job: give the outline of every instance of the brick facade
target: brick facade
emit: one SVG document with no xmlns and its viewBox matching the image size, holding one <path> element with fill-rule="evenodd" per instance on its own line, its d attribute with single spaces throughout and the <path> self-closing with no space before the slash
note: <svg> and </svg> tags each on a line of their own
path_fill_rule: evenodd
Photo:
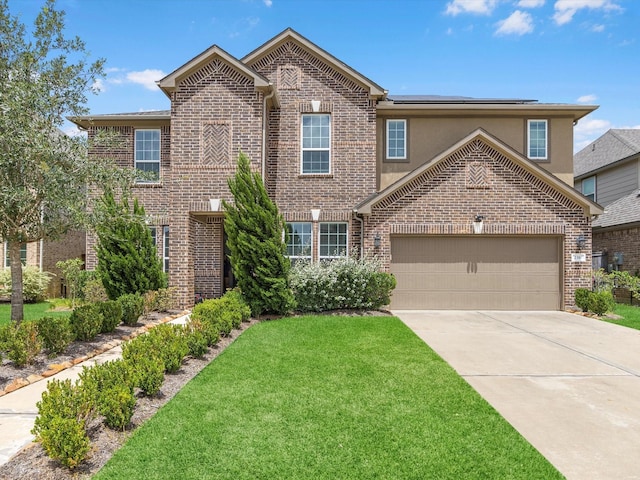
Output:
<svg viewBox="0 0 640 480">
<path fill-rule="evenodd" d="M 563 303 L 567 308 L 574 305 L 573 295 L 576 288 L 589 287 L 591 267 L 590 261 L 578 263 L 571 262 L 571 253 L 577 253 L 576 240 L 581 234 L 589 239 L 590 219 L 584 215 L 583 208 L 562 195 L 481 140 L 474 140 L 416 178 L 404 187 L 375 206 L 370 216 L 365 216 L 365 230 L 364 249 L 367 254 L 379 256 L 389 270 L 391 259 L 391 236 L 395 234 L 424 235 L 473 235 L 473 221 L 476 214 L 485 216 L 483 235 L 549 235 L 562 237 L 564 281 Z M 482 168 L 487 179 L 481 187 L 469 182 L 469 172 L 475 168 Z M 381 238 L 380 247 L 374 248 L 374 237 L 377 233 Z M 583 252 L 590 252 L 590 245 L 586 245 Z"/>
<path fill-rule="evenodd" d="M 601 232 L 595 232 L 593 235 L 593 252 L 607 252 L 608 264 L 613 266 L 614 260 L 614 255 L 617 251 L 623 254 L 623 262 L 619 267 L 620 270 L 627 271 L 633 275 L 638 275 L 640 272 L 640 227 L 635 227 L 629 228 L 623 228 Z"/>
<path fill-rule="evenodd" d="M 348 224 L 348 245 L 351 252 L 359 251 L 361 243 L 365 253 L 380 255 L 387 269 L 390 263 L 390 236 L 399 233 L 432 234 L 470 234 L 473 215 L 486 215 L 486 235 L 552 235 L 563 239 L 564 305 L 573 305 L 573 289 L 585 285 L 586 267 L 569 261 L 579 234 L 590 240 L 590 219 L 579 205 L 487 144 L 474 141 L 375 206 L 371 215 L 356 216 L 357 206 L 376 194 L 380 168 L 379 101 L 387 102 L 385 91 L 289 29 L 248 56 L 245 64 L 214 46 L 158 83 L 171 98 L 171 111 L 154 119 L 143 114 L 102 120 L 86 117 L 90 140 L 100 128 L 115 128 L 122 142 L 108 150 L 93 149 L 90 155 L 108 155 L 124 166 L 133 166 L 135 128 L 161 128 L 161 182 L 136 186 L 134 190 L 161 239 L 162 226 L 169 226 L 169 282 L 177 288 L 181 307 L 193 306 L 195 296 L 218 297 L 230 281 L 225 267 L 223 213 L 210 209 L 210 199 L 231 200 L 227 182 L 234 173 L 239 150 L 249 157 L 253 171 L 262 172 L 268 192 L 288 222 L 312 222 L 312 210 L 320 210 L 319 222 L 343 222 Z M 325 174 L 301 174 L 301 118 L 308 113 L 330 114 L 330 172 Z M 95 268 L 94 237 L 87 237 L 87 268 Z M 319 223 L 313 221 L 313 249 L 317 259 Z M 437 119 L 437 114 L 415 111 L 411 115 Z M 381 234 L 382 245 L 374 250 L 373 237 Z M 499 121 L 493 119 L 493 134 L 499 136 Z M 482 127 L 482 119 L 475 114 L 473 122 Z M 420 132 L 412 130 L 410 139 L 420 138 Z"/>
</svg>

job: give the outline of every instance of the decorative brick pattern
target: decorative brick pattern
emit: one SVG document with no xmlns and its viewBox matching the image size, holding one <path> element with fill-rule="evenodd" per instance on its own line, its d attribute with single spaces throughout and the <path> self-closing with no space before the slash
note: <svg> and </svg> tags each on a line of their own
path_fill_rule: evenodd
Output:
<svg viewBox="0 0 640 480">
<path fill-rule="evenodd" d="M 206 165 L 229 167 L 232 163 L 230 150 L 231 142 L 231 126 L 223 122 L 204 122 L 202 128 L 202 163 Z"/>
<path fill-rule="evenodd" d="M 468 145 L 453 153 L 447 158 L 374 207 L 370 216 L 365 217 L 365 230 L 364 249 L 366 253 L 380 257 L 388 270 L 391 260 L 391 235 L 473 235 L 473 221 L 476 214 L 485 216 L 483 235 L 548 235 L 561 236 L 563 240 L 564 286 L 563 297 L 564 307 L 574 306 L 573 293 L 576 287 L 589 287 L 591 262 L 571 263 L 571 253 L 577 253 L 575 240 L 580 234 L 589 239 L 590 219 L 584 216 L 582 208 L 523 169 L 502 154 L 483 143 L 480 150 Z M 468 189 L 467 167 L 469 163 L 477 162 L 481 158 L 492 180 L 492 189 Z M 373 245 L 373 236 L 378 233 L 382 238 L 381 246 L 376 249 Z M 589 243 L 584 250 L 590 251 Z"/>
<path fill-rule="evenodd" d="M 277 83 L 279 90 L 301 90 L 300 70 L 297 66 L 289 65 L 282 65 L 278 67 Z"/>
</svg>

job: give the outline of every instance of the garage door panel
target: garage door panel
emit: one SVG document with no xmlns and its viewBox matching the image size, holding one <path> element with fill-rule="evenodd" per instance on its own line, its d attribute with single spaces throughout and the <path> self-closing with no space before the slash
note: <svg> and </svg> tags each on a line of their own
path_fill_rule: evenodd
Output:
<svg viewBox="0 0 640 480">
<path fill-rule="evenodd" d="M 397 285 L 392 298 L 392 308 L 477 309 L 542 309 L 555 310 L 560 308 L 560 286 L 559 237 L 450 237 L 400 236 L 392 238 L 392 254 L 391 271 L 396 277 Z"/>
</svg>

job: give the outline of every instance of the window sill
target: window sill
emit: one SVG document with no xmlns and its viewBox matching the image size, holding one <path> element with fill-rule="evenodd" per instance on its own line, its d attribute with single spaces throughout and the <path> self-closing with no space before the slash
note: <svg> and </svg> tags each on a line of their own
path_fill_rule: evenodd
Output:
<svg viewBox="0 0 640 480">
<path fill-rule="evenodd" d="M 307 174 L 301 173 L 300 175 L 299 173 L 299 178 L 333 178 L 333 174 L 329 173 L 315 174 Z"/>
<path fill-rule="evenodd" d="M 384 158 L 383 162 L 386 163 L 410 163 L 410 160 L 407 158 Z"/>
</svg>

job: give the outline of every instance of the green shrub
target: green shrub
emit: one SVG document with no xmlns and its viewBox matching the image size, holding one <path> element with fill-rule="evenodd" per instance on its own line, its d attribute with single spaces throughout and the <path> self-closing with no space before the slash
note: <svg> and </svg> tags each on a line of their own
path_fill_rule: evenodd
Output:
<svg viewBox="0 0 640 480">
<path fill-rule="evenodd" d="M 164 364 L 158 356 L 140 355 L 132 359 L 128 360 L 134 369 L 136 381 L 136 387 L 140 388 L 144 395 L 149 396 L 157 395 L 164 381 Z"/>
<path fill-rule="evenodd" d="M 136 399 L 131 389 L 124 385 L 119 384 L 110 387 L 103 391 L 100 400 L 99 411 L 105 418 L 105 423 L 109 428 L 116 429 L 120 429 L 124 430 L 130 422 L 133 415 L 136 403 Z"/>
<path fill-rule="evenodd" d="M 143 356 L 147 356 L 159 358 L 162 362 L 165 372 L 172 373 L 176 372 L 180 367 L 185 356 L 188 354 L 189 350 L 185 336 L 182 332 L 182 325 L 163 324 L 154 328 L 144 335 L 139 336 L 124 345 L 122 355 L 124 360 L 135 366 L 139 358 Z"/>
<path fill-rule="evenodd" d="M 36 303 L 44 300 L 52 274 L 48 272 L 42 272 L 38 267 L 32 266 L 23 266 L 23 300 L 27 303 Z M 12 290 L 11 287 L 11 269 L 0 269 L 0 294 L 5 295 L 10 295 Z"/>
<path fill-rule="evenodd" d="M 177 287 L 170 287 L 168 288 L 161 288 L 157 290 L 147 292 L 144 297 L 145 299 L 145 314 L 153 311 L 160 312 L 166 312 L 175 308 L 176 304 L 176 295 Z"/>
<path fill-rule="evenodd" d="M 609 291 L 601 291 L 597 292 L 590 292 L 588 303 L 588 310 L 600 316 L 612 310 L 615 306 L 615 300 L 612 293 Z"/>
<path fill-rule="evenodd" d="M 126 294 L 119 297 L 117 301 L 120 303 L 122 310 L 122 321 L 125 325 L 132 326 L 136 325 L 140 317 L 144 312 L 144 297 L 139 294 Z"/>
<path fill-rule="evenodd" d="M 186 339 L 182 332 L 183 327 L 180 325 L 162 324 L 149 331 L 146 336 L 150 337 L 152 344 L 157 346 L 161 358 L 164 364 L 165 371 L 168 373 L 173 373 L 179 370 L 183 360 L 188 353 L 188 347 Z"/>
<path fill-rule="evenodd" d="M 205 331 L 204 326 L 201 322 L 190 320 L 185 326 L 183 330 L 184 336 L 185 334 L 189 355 L 195 358 L 201 358 L 208 352 L 208 337 Z"/>
<path fill-rule="evenodd" d="M 70 316 L 70 325 L 76 339 L 83 341 L 89 341 L 94 339 L 101 331 L 103 323 L 103 316 L 98 307 L 97 304 L 90 304 L 76 307 Z"/>
<path fill-rule="evenodd" d="M 99 302 L 95 304 L 100 312 L 103 316 L 103 319 L 101 329 L 101 333 L 109 333 L 115 331 L 116 327 L 122 322 L 123 313 L 121 304 L 117 301 L 111 300 L 106 300 L 108 301 Z"/>
<path fill-rule="evenodd" d="M 109 300 L 105 289 L 100 279 L 94 271 L 91 271 L 81 288 L 82 297 L 86 303 L 95 303 Z"/>
<path fill-rule="evenodd" d="M 40 353 L 42 346 L 41 340 L 38 334 L 37 328 L 35 322 L 22 322 L 19 324 L 12 323 L 4 326 L 0 335 L 2 344 L 8 358 L 18 367 L 22 367 L 33 362 L 36 356 Z"/>
<path fill-rule="evenodd" d="M 371 258 L 358 259 L 344 256 L 330 262 L 312 263 L 296 263 L 292 268 L 290 275 L 290 284 L 296 300 L 298 311 L 325 311 L 339 309 L 375 309 L 389 304 L 391 292 L 396 286 L 395 278 L 391 275 L 380 271 L 381 267 L 379 260 Z"/>
<path fill-rule="evenodd" d="M 589 299 L 591 292 L 590 290 L 583 288 L 579 288 L 575 290 L 574 295 L 576 306 L 585 312 L 589 310 Z"/>
<path fill-rule="evenodd" d="M 72 469 L 79 465 L 87 456 L 90 450 L 90 442 L 85 427 L 87 420 L 91 414 L 91 408 L 81 390 L 68 379 L 63 381 L 53 379 L 47 383 L 47 390 L 43 392 L 41 400 L 37 402 L 38 414 L 31 432 L 42 445 L 48 456 L 59 461 L 68 468 Z"/>
<path fill-rule="evenodd" d="M 42 317 L 36 324 L 39 337 L 42 341 L 43 345 L 48 351 L 50 355 L 56 355 L 62 353 L 74 339 L 74 334 L 71 327 L 69 317 Z"/>
<path fill-rule="evenodd" d="M 251 316 L 251 310 L 249 306 L 243 296 L 239 288 L 236 288 L 229 290 L 221 297 L 226 299 L 231 307 L 238 311 L 242 321 L 248 321 Z"/>
</svg>

